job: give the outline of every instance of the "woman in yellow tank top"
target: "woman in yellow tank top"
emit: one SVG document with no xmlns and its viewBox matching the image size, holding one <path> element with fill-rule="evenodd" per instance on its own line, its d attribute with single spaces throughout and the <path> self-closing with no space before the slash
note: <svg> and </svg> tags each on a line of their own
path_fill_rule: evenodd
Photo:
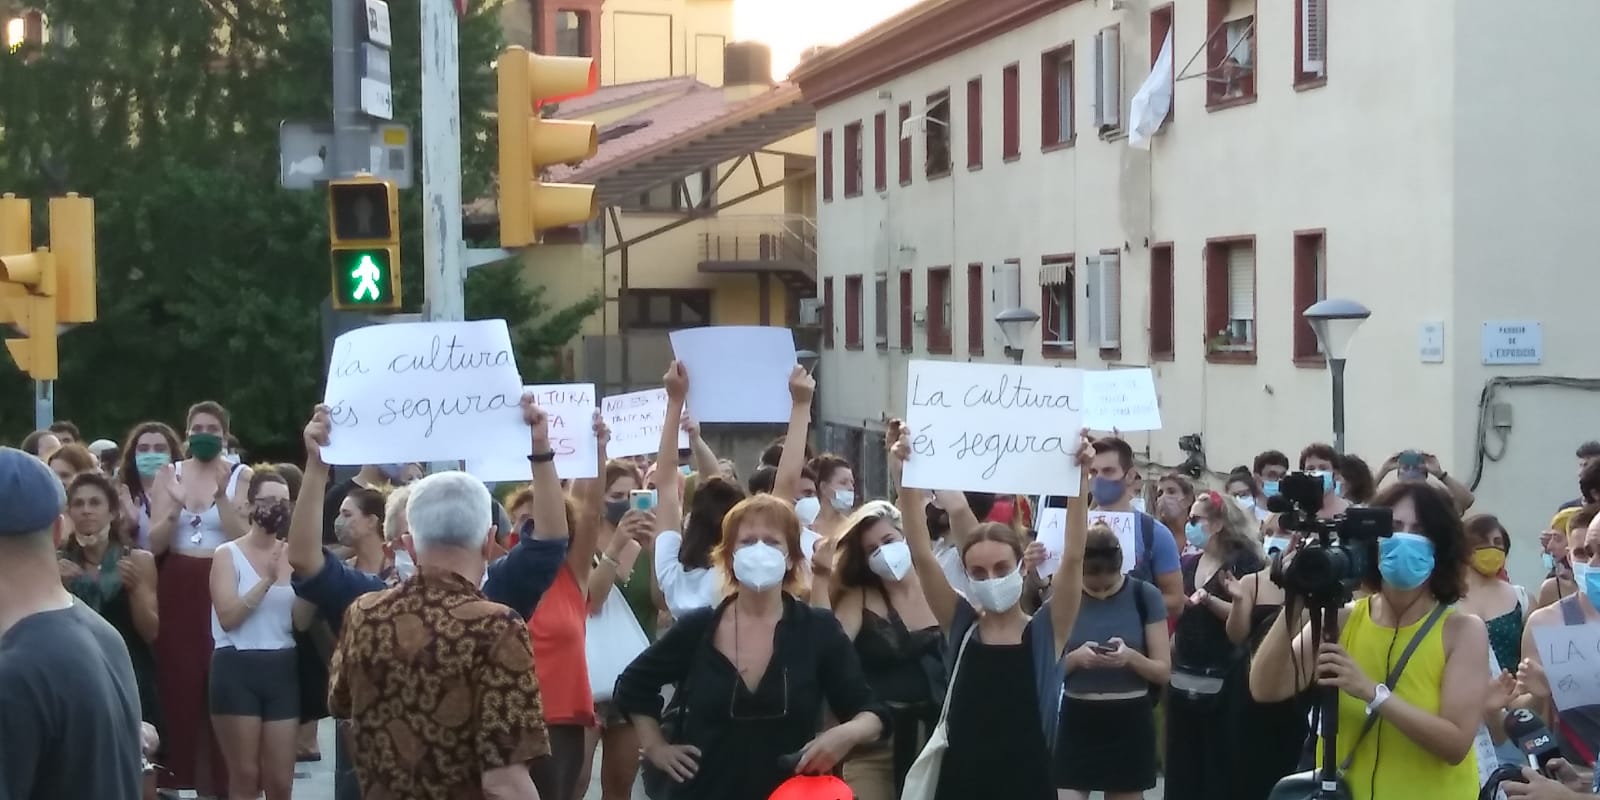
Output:
<svg viewBox="0 0 1600 800">
<path fill-rule="evenodd" d="M 1484 624 L 1477 617 L 1448 611 L 1424 634 L 1393 688 L 1382 684 L 1437 605 L 1451 606 L 1463 594 L 1462 571 L 1469 559 L 1460 518 L 1445 496 L 1424 484 L 1399 484 L 1384 491 L 1372 505 L 1392 509 L 1394 534 L 1381 538 L 1364 582 L 1374 592 L 1340 611 L 1340 642 L 1314 648 L 1303 607 L 1286 607 L 1301 630 L 1291 644 L 1287 626 L 1274 624 L 1253 659 L 1250 680 L 1252 695 L 1259 702 L 1282 701 L 1308 688 L 1314 675 L 1319 686 L 1339 691 L 1338 758 L 1342 762 L 1355 750 L 1345 778 L 1355 800 L 1472 800 L 1481 788 L 1473 748 L 1488 688 L 1488 641 Z M 1379 720 L 1365 736 L 1358 736 L 1370 712 Z"/>
</svg>

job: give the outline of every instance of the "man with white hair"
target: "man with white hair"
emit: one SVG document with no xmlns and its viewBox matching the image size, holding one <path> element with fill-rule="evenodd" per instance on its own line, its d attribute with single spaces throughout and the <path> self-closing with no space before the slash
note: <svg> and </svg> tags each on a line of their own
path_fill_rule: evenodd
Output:
<svg viewBox="0 0 1600 800">
<path fill-rule="evenodd" d="M 463 472 L 449 471 L 426 477 L 415 485 L 405 508 L 419 569 L 416 575 L 395 588 L 363 595 L 349 608 L 330 675 L 330 712 L 348 721 L 360 784 L 368 797 L 461 797 L 478 790 L 492 798 L 538 798 L 529 774 L 530 761 L 550 753 L 526 623 L 515 611 L 487 599 L 478 588 L 494 545 L 489 492 L 479 480 Z"/>
</svg>

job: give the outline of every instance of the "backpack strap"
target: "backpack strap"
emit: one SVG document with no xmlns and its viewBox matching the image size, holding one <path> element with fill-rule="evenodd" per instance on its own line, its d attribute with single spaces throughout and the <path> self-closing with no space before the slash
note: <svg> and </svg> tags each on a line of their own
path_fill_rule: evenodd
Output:
<svg viewBox="0 0 1600 800">
<path fill-rule="evenodd" d="M 1436 606 L 1413 635 L 1386 678 L 1385 686 L 1395 687 L 1411 657 L 1431 630 L 1448 611 L 1448 607 L 1442 603 L 1436 603 Z M 1353 762 L 1360 742 L 1377 724 L 1380 715 L 1375 711 L 1368 713 L 1365 722 L 1353 741 L 1350 752 L 1339 766 L 1341 772 L 1347 771 Z"/>
</svg>

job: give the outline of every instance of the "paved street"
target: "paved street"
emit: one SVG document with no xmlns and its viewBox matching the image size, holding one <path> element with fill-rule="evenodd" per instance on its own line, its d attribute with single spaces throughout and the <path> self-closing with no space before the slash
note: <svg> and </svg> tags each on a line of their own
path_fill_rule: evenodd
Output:
<svg viewBox="0 0 1600 800">
<path fill-rule="evenodd" d="M 295 800 L 333 800 L 332 777 L 332 757 L 333 749 L 331 721 L 323 720 L 320 739 L 325 757 L 321 762 L 300 765 L 294 789 Z M 597 777 L 592 782 L 583 800 L 602 800 Z M 1161 784 L 1159 780 L 1156 789 L 1146 795 L 1147 800 L 1160 800 L 1163 796 Z M 632 800 L 647 800 L 641 786 L 636 785 Z"/>
</svg>

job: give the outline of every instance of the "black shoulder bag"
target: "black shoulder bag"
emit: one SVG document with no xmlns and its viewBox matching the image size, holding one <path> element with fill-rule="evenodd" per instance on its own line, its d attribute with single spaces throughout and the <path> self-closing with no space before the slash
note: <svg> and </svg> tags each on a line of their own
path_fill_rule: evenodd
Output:
<svg viewBox="0 0 1600 800">
<path fill-rule="evenodd" d="M 1379 714 L 1375 711 L 1369 714 L 1353 741 L 1349 753 L 1339 764 L 1334 787 L 1325 786 L 1321 770 L 1316 768 L 1284 777 L 1274 787 L 1268 796 L 1268 800 L 1349 800 L 1353 797 L 1344 776 L 1351 766 L 1360 743 L 1379 721 Z M 1396 687 L 1403 672 L 1410 659 L 1423 640 L 1449 609 L 1440 602 L 1415 633 L 1386 677 L 1385 686 Z M 1317 731 L 1313 731 L 1312 740 L 1318 741 Z"/>
</svg>

